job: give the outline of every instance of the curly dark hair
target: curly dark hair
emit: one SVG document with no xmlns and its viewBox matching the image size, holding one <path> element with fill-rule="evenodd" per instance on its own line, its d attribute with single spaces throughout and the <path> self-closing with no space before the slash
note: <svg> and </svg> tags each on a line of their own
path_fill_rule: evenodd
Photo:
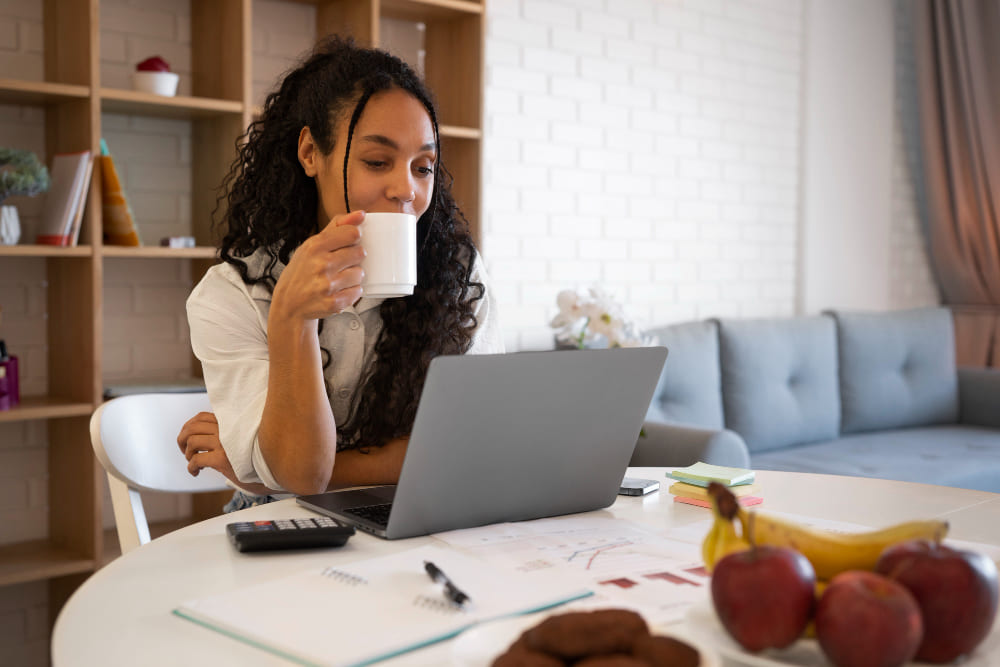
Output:
<svg viewBox="0 0 1000 667">
<path fill-rule="evenodd" d="M 274 272 L 279 263 L 288 264 L 292 252 L 318 229 L 318 191 L 313 179 L 306 175 L 297 158 L 298 135 L 307 126 L 324 156 L 333 150 L 337 123 L 349 119 L 344 171 L 344 191 L 347 198 L 347 163 L 353 131 L 370 97 L 377 92 L 397 88 L 409 92 L 424 105 L 432 122 L 437 150 L 434 183 L 428 210 L 417 220 L 418 282 L 411 296 L 383 300 L 379 310 L 384 325 L 374 347 L 375 357 L 362 378 L 346 424 L 338 424 L 338 449 L 369 449 L 410 433 L 430 360 L 437 355 L 465 353 L 477 326 L 473 305 L 484 296 L 484 286 L 470 279 L 476 251 L 464 217 L 451 194 L 452 177 L 443 166 L 436 111 L 430 93 L 416 73 L 400 59 L 382 50 L 359 47 L 351 40 L 333 36 L 320 41 L 303 63 L 286 74 L 279 88 L 267 96 L 261 113 L 237 143 L 237 154 L 223 183 L 214 222 L 225 231 L 220 246 L 220 258 L 235 267 L 246 284 L 263 284 L 272 292 L 276 283 Z M 270 257 L 261 275 L 251 276 L 243 259 L 261 249 Z M 322 350 L 324 368 L 330 363 L 330 351 Z"/>
</svg>

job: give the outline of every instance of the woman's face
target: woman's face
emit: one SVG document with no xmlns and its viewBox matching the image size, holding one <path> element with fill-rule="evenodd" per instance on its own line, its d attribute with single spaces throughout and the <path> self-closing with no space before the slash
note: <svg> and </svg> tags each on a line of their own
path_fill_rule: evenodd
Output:
<svg viewBox="0 0 1000 667">
<path fill-rule="evenodd" d="M 351 209 L 369 212 L 400 212 L 413 214 L 419 218 L 429 207 L 435 176 L 436 145 L 430 116 L 421 102 L 408 92 L 396 88 L 372 94 L 354 128 L 347 171 L 348 196 Z M 350 117 L 353 112 L 352 106 L 337 119 L 334 148 L 328 155 L 323 155 L 313 140 L 308 128 L 302 128 L 299 139 L 299 159 L 307 175 L 315 178 L 319 196 L 319 227 L 323 228 L 333 217 L 347 213 L 344 197 L 343 167 Z"/>
</svg>

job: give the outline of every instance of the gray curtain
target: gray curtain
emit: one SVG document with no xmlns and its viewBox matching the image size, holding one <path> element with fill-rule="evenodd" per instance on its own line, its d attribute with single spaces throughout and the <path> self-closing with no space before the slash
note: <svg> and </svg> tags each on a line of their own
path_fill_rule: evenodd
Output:
<svg viewBox="0 0 1000 667">
<path fill-rule="evenodd" d="M 955 317 L 958 359 L 962 365 L 1000 366 L 1000 0 L 919 0 L 915 5 L 915 40 L 929 248 L 932 265 L 945 302 L 952 310 Z"/>
</svg>

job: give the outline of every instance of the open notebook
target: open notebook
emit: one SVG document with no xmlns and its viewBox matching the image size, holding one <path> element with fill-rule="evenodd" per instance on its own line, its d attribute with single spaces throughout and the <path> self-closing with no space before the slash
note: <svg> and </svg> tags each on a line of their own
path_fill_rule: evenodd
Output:
<svg viewBox="0 0 1000 667">
<path fill-rule="evenodd" d="M 480 622 L 539 610 L 591 595 L 587 588 L 555 578 L 525 580 L 525 574 L 505 570 L 454 550 L 435 546 L 424 546 L 339 567 L 320 568 L 184 603 L 173 613 L 219 632 L 290 660 L 310 665 L 364 666 L 453 636 Z M 445 598 L 442 584 L 433 582 L 424 570 L 424 561 L 434 562 L 471 600 L 460 608 Z"/>
</svg>

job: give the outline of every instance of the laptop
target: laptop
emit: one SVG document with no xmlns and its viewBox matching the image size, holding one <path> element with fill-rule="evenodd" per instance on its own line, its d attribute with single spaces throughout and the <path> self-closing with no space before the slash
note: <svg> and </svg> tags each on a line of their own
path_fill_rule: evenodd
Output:
<svg viewBox="0 0 1000 667">
<path fill-rule="evenodd" d="M 600 509 L 614 503 L 668 353 L 664 347 L 566 350 L 485 355 L 440 356 L 431 361 L 397 485 L 344 490 L 297 497 L 298 504 L 383 538 L 397 539 L 496 523 L 541 518 Z"/>
</svg>

